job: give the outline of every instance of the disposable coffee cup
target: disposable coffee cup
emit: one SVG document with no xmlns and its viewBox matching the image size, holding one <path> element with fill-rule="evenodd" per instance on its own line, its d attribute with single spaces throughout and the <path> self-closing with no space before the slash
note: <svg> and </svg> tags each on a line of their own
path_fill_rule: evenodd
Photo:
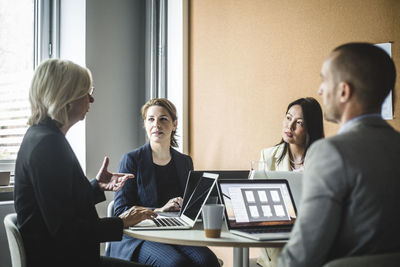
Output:
<svg viewBox="0 0 400 267">
<path fill-rule="evenodd" d="M 218 204 L 218 197 L 216 196 L 209 196 L 207 200 L 206 205 L 209 204 Z"/>
<path fill-rule="evenodd" d="M 206 204 L 205 206 L 204 204 L 202 211 L 203 225 L 205 233 L 205 236 L 211 238 L 219 238 L 221 234 L 222 221 L 224 208 L 224 205 L 220 204 Z"/>
</svg>

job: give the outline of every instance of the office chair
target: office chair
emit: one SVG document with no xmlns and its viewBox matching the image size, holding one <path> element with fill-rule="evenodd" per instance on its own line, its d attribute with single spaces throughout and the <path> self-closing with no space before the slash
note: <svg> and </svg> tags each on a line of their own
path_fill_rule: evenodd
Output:
<svg viewBox="0 0 400 267">
<path fill-rule="evenodd" d="M 107 217 L 112 217 L 114 214 L 114 200 L 113 200 L 108 204 L 107 209 Z M 107 251 L 109 244 L 109 242 L 106 242 L 105 247 L 105 251 Z"/>
<path fill-rule="evenodd" d="M 390 253 L 370 255 L 361 256 L 357 256 L 341 258 L 333 260 L 322 266 L 324 267 L 382 267 L 380 266 L 389 267 L 394 267 L 399 266 L 400 260 L 400 252 L 396 252 L 394 253 Z"/>
<path fill-rule="evenodd" d="M 17 213 L 7 214 L 4 219 L 4 223 L 6 231 L 9 247 L 11 257 L 12 267 L 26 267 L 26 259 L 25 250 L 22 237 L 17 226 Z"/>
<path fill-rule="evenodd" d="M 114 200 L 113 200 L 108 204 L 107 209 L 107 217 L 112 217 L 114 214 Z"/>
</svg>

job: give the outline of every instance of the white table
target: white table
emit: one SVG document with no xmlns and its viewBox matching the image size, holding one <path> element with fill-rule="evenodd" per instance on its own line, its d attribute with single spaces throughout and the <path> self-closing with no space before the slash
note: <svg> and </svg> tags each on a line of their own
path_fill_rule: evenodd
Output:
<svg viewBox="0 0 400 267">
<path fill-rule="evenodd" d="M 196 223 L 194 228 L 190 230 L 127 230 L 129 229 L 123 230 L 125 234 L 135 238 L 156 242 L 179 245 L 200 246 L 215 246 L 234 247 L 233 256 L 234 267 L 249 267 L 249 247 L 283 247 L 286 242 L 285 240 L 273 241 L 258 241 L 234 235 L 228 232 L 225 225 L 223 226 L 220 238 L 209 238 L 205 237 L 202 223 Z"/>
</svg>

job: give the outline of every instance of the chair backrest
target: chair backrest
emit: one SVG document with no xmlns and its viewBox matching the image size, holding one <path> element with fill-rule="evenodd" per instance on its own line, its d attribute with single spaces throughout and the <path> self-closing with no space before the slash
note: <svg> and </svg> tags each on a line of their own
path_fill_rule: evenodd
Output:
<svg viewBox="0 0 400 267">
<path fill-rule="evenodd" d="M 400 251 L 395 253 L 379 254 L 371 255 L 359 256 L 340 258 L 329 262 L 322 267 L 383 267 L 381 266 L 388 267 L 394 267 L 399 266 L 400 262 Z"/>
<path fill-rule="evenodd" d="M 22 237 L 17 226 L 17 213 L 7 214 L 4 219 L 4 223 L 6 231 L 9 247 L 11 258 L 12 263 L 12 267 L 26 267 L 26 259 L 25 250 Z"/>
<path fill-rule="evenodd" d="M 112 217 L 114 214 L 114 200 L 113 200 L 108 204 L 107 209 L 107 217 Z M 106 252 L 110 244 L 108 243 L 110 242 L 106 242 L 105 247 Z"/>
<path fill-rule="evenodd" d="M 114 214 L 114 200 L 113 200 L 108 204 L 107 211 L 107 217 L 112 217 Z"/>
</svg>

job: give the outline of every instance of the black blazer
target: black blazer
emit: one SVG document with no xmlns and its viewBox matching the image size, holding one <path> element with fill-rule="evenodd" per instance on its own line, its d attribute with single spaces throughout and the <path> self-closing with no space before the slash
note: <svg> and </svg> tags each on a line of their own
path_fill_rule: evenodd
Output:
<svg viewBox="0 0 400 267">
<path fill-rule="evenodd" d="M 117 216 L 133 206 L 140 206 L 156 208 L 158 204 L 158 196 L 155 172 L 153 165 L 152 152 L 149 142 L 141 147 L 124 155 L 120 163 L 119 172 L 126 173 L 132 173 L 136 177 L 127 181 L 122 189 L 114 194 L 114 215 Z M 111 242 L 106 253 L 107 256 L 130 260 L 134 251 L 144 240 L 137 239 L 124 235 L 121 242 Z M 176 169 L 179 181 L 181 196 L 183 196 L 189 171 L 193 169 L 193 163 L 191 158 L 171 148 L 170 150 Z"/>
<path fill-rule="evenodd" d="M 64 135 L 50 118 L 46 118 L 38 124 L 29 128 L 22 142 L 16 161 L 14 197 L 18 224 L 25 246 L 27 256 L 28 266 L 97 266 L 100 258 L 99 242 L 121 240 L 123 225 L 121 218 L 99 218 L 95 208 L 95 204 L 106 199 L 104 193 L 99 189 L 96 179 L 89 182 L 85 176 L 76 157 Z"/>
</svg>

